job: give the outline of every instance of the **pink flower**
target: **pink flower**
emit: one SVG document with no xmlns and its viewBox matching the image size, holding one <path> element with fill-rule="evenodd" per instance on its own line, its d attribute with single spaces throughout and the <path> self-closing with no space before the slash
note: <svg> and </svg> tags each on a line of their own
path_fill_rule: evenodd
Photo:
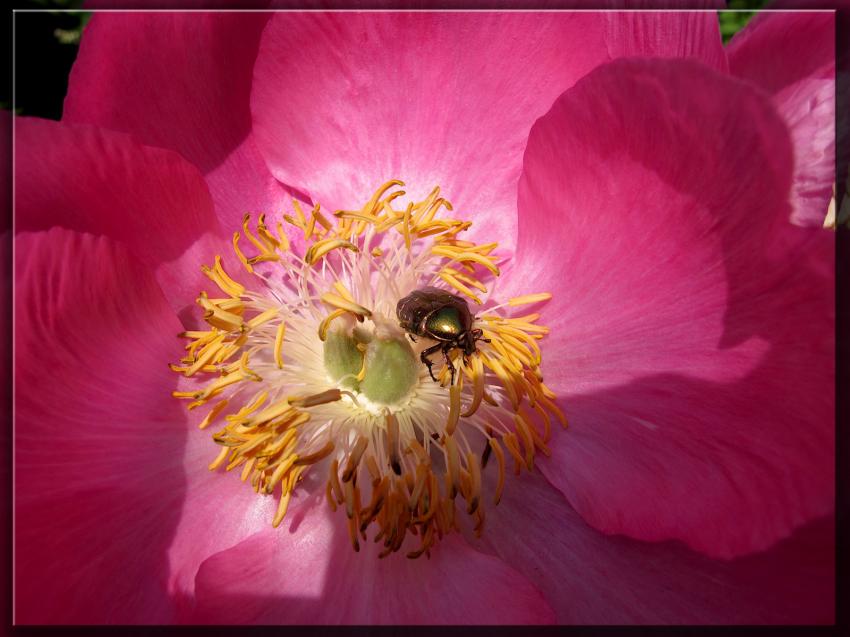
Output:
<svg viewBox="0 0 850 637">
<path fill-rule="evenodd" d="M 724 50 L 713 14 L 115 14 L 97 14 L 85 33 L 60 122 L 16 119 L 15 608 L 18 623 L 622 623 L 832 622 L 834 613 L 833 237 L 820 227 L 831 193 L 834 50 L 831 13 L 761 15 Z M 510 257 L 493 295 L 500 300 L 542 290 L 554 293 L 539 319 L 552 330 L 542 342 L 544 375 L 571 425 L 554 433 L 536 472 L 507 477 L 500 505 L 489 505 L 482 538 L 467 531 L 444 536 L 427 559 L 375 558 L 381 547 L 369 541 L 355 554 L 340 515 L 327 510 L 322 479 L 304 478 L 281 528 L 271 528 L 276 502 L 256 496 L 234 476 L 206 470 L 216 448 L 171 394 L 179 386 L 165 364 L 181 354 L 176 334 L 199 323 L 193 299 L 210 284 L 198 267 L 223 253 L 244 213 L 288 211 L 291 191 L 332 210 L 358 207 L 384 180 L 403 177 L 413 197 L 425 197 L 434 184 L 475 222 L 469 233 L 477 241 L 497 240 Z M 483 478 L 488 499 L 497 475 L 490 464 Z"/>
</svg>

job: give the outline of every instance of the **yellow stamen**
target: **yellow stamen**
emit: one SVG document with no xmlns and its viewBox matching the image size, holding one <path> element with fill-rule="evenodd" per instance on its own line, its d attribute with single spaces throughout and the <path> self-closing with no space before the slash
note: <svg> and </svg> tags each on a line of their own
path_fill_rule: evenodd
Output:
<svg viewBox="0 0 850 637">
<path fill-rule="evenodd" d="M 221 259 L 220 255 L 215 255 L 215 264 L 213 268 L 202 266 L 202 271 L 223 291 L 233 297 L 239 297 L 245 292 L 245 287 L 238 283 L 228 276 L 221 265 Z"/>
<path fill-rule="evenodd" d="M 234 232 L 232 242 L 233 247 L 236 254 L 238 258 L 246 269 L 249 274 L 253 273 L 253 267 L 249 264 L 248 260 L 242 252 L 238 245 L 238 242 L 240 238 L 239 232 Z"/>
<path fill-rule="evenodd" d="M 399 451 L 399 427 L 397 418 L 392 414 L 388 412 L 386 414 L 387 440 L 387 449 L 390 465 L 397 475 L 401 474 Z"/>
<path fill-rule="evenodd" d="M 278 508 L 272 523 L 274 528 L 278 527 L 284 518 L 286 514 L 291 496 L 291 491 L 286 491 L 281 494 Z"/>
<path fill-rule="evenodd" d="M 471 403 L 468 407 L 461 415 L 466 418 L 474 415 L 480 406 L 484 395 L 485 378 L 484 377 L 484 367 L 480 356 L 476 355 L 471 357 L 471 370 L 470 375 L 473 382 L 473 395 Z"/>
<path fill-rule="evenodd" d="M 382 474 L 373 455 L 368 455 L 366 458 L 366 465 L 370 475 L 373 481 L 373 484 L 381 480 L 381 476 Z"/>
<path fill-rule="evenodd" d="M 277 483 L 281 481 L 284 476 L 294 465 L 298 458 L 298 454 L 292 454 L 275 467 L 274 473 L 271 476 L 266 487 L 266 493 L 272 493 Z"/>
<path fill-rule="evenodd" d="M 228 404 L 228 399 L 222 399 L 221 401 L 217 402 L 204 418 L 199 425 L 199 429 L 203 429 L 213 422 Z"/>
<path fill-rule="evenodd" d="M 548 396 L 544 395 L 539 398 L 539 400 L 547 410 L 554 414 L 558 418 L 562 425 L 565 430 L 568 426 L 568 422 L 566 417 L 562 411 Z"/>
<path fill-rule="evenodd" d="M 278 231 L 278 236 L 280 243 L 280 249 L 285 252 L 290 249 L 291 245 L 287 236 L 284 230 L 282 222 L 278 222 L 276 226 Z"/>
<path fill-rule="evenodd" d="M 271 233 L 265 223 L 265 214 L 260 214 L 259 221 L 257 227 L 257 234 L 264 247 L 263 253 L 270 253 L 281 247 L 281 241 Z"/>
<path fill-rule="evenodd" d="M 276 331 L 274 347 L 274 354 L 275 362 L 279 370 L 283 368 L 282 350 L 285 333 L 285 329 L 286 325 L 285 321 L 281 321 Z"/>
<path fill-rule="evenodd" d="M 250 220 L 250 214 L 246 214 L 243 218 L 242 227 L 244 233 L 249 242 L 257 248 L 261 254 L 268 252 L 267 248 L 252 234 L 248 227 L 248 224 Z"/>
<path fill-rule="evenodd" d="M 338 474 L 339 468 L 337 459 L 335 459 L 331 462 L 329 474 L 329 483 L 336 499 L 337 503 L 342 503 L 343 499 L 343 495 L 339 480 Z"/>
<path fill-rule="evenodd" d="M 521 467 L 524 461 L 519 449 L 519 444 L 515 435 L 509 433 L 502 436 L 502 440 L 515 462 L 515 475 L 520 475 Z"/>
<path fill-rule="evenodd" d="M 248 259 L 248 263 L 251 265 L 262 262 L 275 262 L 280 260 L 279 255 L 271 253 L 267 253 L 255 256 Z"/>
<path fill-rule="evenodd" d="M 325 341 L 332 321 L 342 316 L 349 311 L 345 309 L 337 309 L 328 314 L 320 323 L 318 331 L 319 339 L 323 342 Z"/>
<path fill-rule="evenodd" d="M 203 319 L 213 326 L 226 331 L 238 330 L 241 329 L 243 323 L 242 319 L 239 315 L 227 311 L 210 302 L 205 293 L 202 292 L 197 301 L 206 311 Z"/>
<path fill-rule="evenodd" d="M 295 413 L 295 411 L 286 400 L 282 400 L 268 407 L 251 419 L 251 424 L 257 424 L 274 420 L 284 415 Z"/>
<path fill-rule="evenodd" d="M 278 494 L 279 500 L 272 524 L 281 525 L 295 489 L 305 471 L 325 460 L 329 470 L 323 494 L 332 510 L 344 505 L 352 545 L 357 551 L 370 526 L 378 531 L 370 538 L 383 544 L 378 557 L 385 557 L 405 544 L 408 533 L 416 536 L 415 545 L 404 551 L 411 558 L 426 555 L 445 534 L 460 528 L 455 512 L 465 510 L 479 535 L 486 519 L 481 474 L 492 454 L 498 463 L 498 479 L 493 496 L 497 504 L 504 492 L 506 448 L 519 474 L 523 466 L 530 470 L 536 453 L 547 454 L 554 417 L 567 424 L 553 393 L 543 382 L 540 340 L 548 331 L 535 313 L 510 318 L 499 316 L 499 309 L 549 300 L 549 293 L 513 297 L 482 316 L 473 312 L 491 287 L 484 276 L 500 276 L 498 243 L 479 244 L 460 234 L 472 225 L 468 220 L 449 218 L 453 208 L 436 187 L 421 201 L 401 204 L 403 182 L 391 179 L 374 192 L 362 207 L 323 214 L 317 202 L 306 215 L 301 202 L 292 200 L 292 212 L 273 220 L 260 213 L 254 229 L 247 214 L 233 237 L 233 250 L 245 269 L 262 280 L 254 290 L 226 274 L 219 254 L 202 272 L 223 292 L 197 298 L 209 330 L 183 331 L 185 356 L 169 368 L 183 375 L 207 379 L 200 389 L 173 392 L 176 397 L 188 399 L 188 408 L 208 407 L 199 429 L 220 423 L 212 437 L 220 450 L 209 468 L 233 471 L 258 494 Z M 434 385 L 421 367 L 414 376 L 424 385 L 395 404 L 385 405 L 360 393 L 366 374 L 366 357 L 346 349 L 342 379 L 332 380 L 323 373 L 322 344 L 337 319 L 350 314 L 344 325 L 363 355 L 373 338 L 404 337 L 394 322 L 400 288 L 421 287 L 435 275 L 472 309 L 472 328 L 484 334 L 468 355 L 463 344 L 448 350 L 450 365 L 441 365 Z M 296 226 L 306 239 L 306 249 L 293 251 L 282 224 Z M 468 450 L 482 431 L 488 441 L 481 455 Z M 251 243 L 250 254 L 241 252 L 240 237 Z M 457 508 L 458 494 L 466 505 Z M 419 336 L 411 329 L 409 341 Z"/>
<path fill-rule="evenodd" d="M 298 227 L 306 232 L 306 218 L 304 214 L 303 210 L 299 201 L 293 198 L 292 202 L 294 210 L 298 218 L 297 221 L 292 220 L 291 218 L 286 215 L 283 217 L 289 222 Z M 305 239 L 308 238 L 305 233 Z"/>
<path fill-rule="evenodd" d="M 229 451 L 229 447 L 223 447 L 214 461 L 208 465 L 209 470 L 214 470 L 218 468 L 224 461 Z"/>
<path fill-rule="evenodd" d="M 411 202 L 405 209 L 402 226 L 402 232 L 404 239 L 406 249 L 410 252 L 411 246 L 411 213 L 413 205 Z"/>
<path fill-rule="evenodd" d="M 343 483 L 346 483 L 350 481 L 359 463 L 360 459 L 368 444 L 368 441 L 364 436 L 359 436 L 349 456 L 348 462 L 342 476 Z"/>
<path fill-rule="evenodd" d="M 447 283 L 470 298 L 476 303 L 480 305 L 482 302 L 480 298 L 468 287 L 459 281 L 457 277 L 444 270 L 439 272 L 438 276 Z"/>
<path fill-rule="evenodd" d="M 279 311 L 276 307 L 271 309 L 267 310 L 251 319 L 247 324 L 248 328 L 254 329 L 278 316 Z"/>
<path fill-rule="evenodd" d="M 480 499 L 481 485 L 481 468 L 477 458 L 472 452 L 468 452 L 466 457 L 470 478 L 469 493 L 467 509 L 468 514 L 474 513 L 478 508 Z"/>
<path fill-rule="evenodd" d="M 430 465 L 430 458 L 423 447 L 415 440 L 410 440 L 408 447 L 408 451 L 412 452 L 418 457 L 419 461 Z"/>
<path fill-rule="evenodd" d="M 335 446 L 332 441 L 328 441 L 322 448 L 315 452 L 298 458 L 295 463 L 297 465 L 305 465 L 314 464 L 326 457 L 334 450 Z"/>
<path fill-rule="evenodd" d="M 328 503 L 331 508 L 332 512 L 336 512 L 337 508 L 337 504 L 333 496 L 332 489 L 331 481 L 329 479 L 326 483 L 326 487 L 325 492 Z"/>
<path fill-rule="evenodd" d="M 377 218 L 372 215 L 357 211 L 339 210 L 334 212 L 334 216 L 341 219 L 348 219 L 373 224 L 377 221 Z"/>
<path fill-rule="evenodd" d="M 516 430 L 523 444 L 525 452 L 525 460 L 526 466 L 529 471 L 533 470 L 534 446 L 533 438 L 528 430 L 525 422 L 516 414 L 514 418 Z"/>
<path fill-rule="evenodd" d="M 334 388 L 323 392 L 309 396 L 290 399 L 290 403 L 298 407 L 303 408 L 311 407 L 340 400 L 342 395 L 339 389 Z"/>
<path fill-rule="evenodd" d="M 387 190 L 395 186 L 404 187 L 404 182 L 397 180 L 390 180 L 382 185 L 364 205 L 362 209 L 363 213 L 369 215 L 374 213 L 377 203 Z M 404 194 L 402 190 L 401 194 Z"/>
<path fill-rule="evenodd" d="M 256 458 L 252 458 L 247 461 L 240 476 L 240 481 L 245 482 L 250 475 L 254 467 L 255 461 L 256 463 Z"/>
<path fill-rule="evenodd" d="M 472 262 L 484 267 L 497 276 L 501 273 L 499 269 L 490 258 L 470 251 L 458 251 L 446 246 L 436 246 L 431 249 L 432 253 L 439 256 L 444 256 L 448 258 L 452 261 L 465 262 Z"/>
<path fill-rule="evenodd" d="M 352 313 L 359 316 L 367 317 L 371 317 L 371 311 L 364 307 L 356 303 L 349 301 L 342 297 L 332 293 L 326 293 L 321 296 L 321 300 L 327 304 Z"/>
<path fill-rule="evenodd" d="M 199 339 L 209 336 L 213 332 L 201 331 L 185 331 L 178 334 L 178 337 L 182 338 Z"/>
<path fill-rule="evenodd" d="M 366 358 L 367 357 L 363 356 L 362 361 L 361 368 L 355 377 L 358 382 L 362 382 L 365 378 L 367 370 L 366 365 Z M 357 348 L 364 352 L 365 352 L 366 346 L 361 344 L 358 344 Z"/>
<path fill-rule="evenodd" d="M 263 391 L 259 393 L 251 403 L 245 406 L 236 413 L 225 417 L 229 421 L 238 422 L 246 420 L 247 417 L 263 405 L 268 396 L 268 392 Z"/>
<path fill-rule="evenodd" d="M 184 374 L 187 377 L 191 376 L 210 361 L 220 349 L 226 335 L 224 334 L 219 334 L 214 340 L 209 343 L 202 349 L 194 363 Z"/>
<path fill-rule="evenodd" d="M 451 436 L 453 434 L 458 422 L 460 414 L 460 401 L 461 388 L 460 384 L 455 384 L 450 387 L 449 392 L 449 411 L 445 429 L 447 436 Z"/>
<path fill-rule="evenodd" d="M 308 250 L 304 260 L 311 265 L 317 263 L 320 259 L 333 250 L 343 248 L 355 252 L 359 252 L 359 248 L 354 244 L 349 241 L 340 239 L 331 238 L 318 241 Z"/>
<path fill-rule="evenodd" d="M 446 459 L 447 463 L 448 479 L 449 498 L 454 498 L 456 493 L 460 490 L 460 465 L 458 448 L 452 436 L 445 436 Z"/>
<path fill-rule="evenodd" d="M 449 266 L 444 266 L 441 270 L 452 276 L 458 280 L 485 293 L 487 292 L 486 286 L 477 279 L 471 276 L 466 275 L 455 269 Z"/>
<path fill-rule="evenodd" d="M 529 304 L 532 304 L 550 300 L 552 297 L 552 293 L 539 293 L 535 294 L 531 294 L 510 298 L 507 304 L 512 307 Z"/>
</svg>

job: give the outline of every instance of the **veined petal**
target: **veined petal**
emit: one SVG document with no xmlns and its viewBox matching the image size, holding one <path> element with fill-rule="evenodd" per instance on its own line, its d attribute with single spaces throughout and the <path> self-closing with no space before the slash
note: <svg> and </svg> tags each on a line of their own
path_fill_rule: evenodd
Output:
<svg viewBox="0 0 850 637">
<path fill-rule="evenodd" d="M 197 266 L 202 258 L 221 245 L 220 230 L 204 179 L 194 167 L 174 152 L 143 146 L 129 136 L 88 126 L 71 125 L 31 118 L 15 118 L 15 218 L 17 231 L 45 230 L 58 226 L 77 231 L 104 235 L 124 243 L 138 259 L 152 269 L 173 308 L 178 312 L 191 305 L 198 289 L 207 281 Z"/>
<path fill-rule="evenodd" d="M 236 224 L 246 212 L 258 213 L 275 211 L 288 195 L 269 173 L 253 142 L 248 101 L 252 69 L 261 33 L 269 13 L 182 13 L 178 12 L 140 13 L 97 13 L 88 25 L 70 79 L 63 117 L 64 121 L 88 123 L 133 134 L 144 143 L 177 151 L 200 169 L 207 181 L 220 220 L 225 228 Z"/>
<path fill-rule="evenodd" d="M 473 550 L 457 535 L 446 536 L 429 560 L 377 559 L 380 545 L 365 541 L 359 554 L 352 551 L 347 534 L 334 523 L 331 513 L 309 504 L 298 511 L 291 527 L 283 532 L 268 530 L 252 536 L 237 546 L 207 559 L 197 574 L 195 609 L 184 620 L 192 623 L 323 624 L 533 624 L 553 623 L 554 615 L 538 590 L 517 572 L 499 560 Z"/>
<path fill-rule="evenodd" d="M 650 57 L 693 58 L 720 72 L 727 72 L 728 66 L 716 15 L 712 12 L 670 10 L 665 12 L 615 11 L 605 13 L 607 30 L 606 39 L 610 59 L 635 56 Z M 622 8 L 631 9 L 638 8 L 639 3 L 626 2 L 612 4 L 623 4 Z M 688 3 L 671 3 L 670 9 L 693 8 L 681 6 Z M 649 2 L 651 9 L 660 9 L 659 3 Z M 717 3 L 705 2 L 709 5 Z"/>
<path fill-rule="evenodd" d="M 795 171 L 792 199 L 791 221 L 797 225 L 820 227 L 824 224 L 835 180 L 835 14 L 831 12 L 767 12 L 758 15 L 729 42 L 728 50 L 731 73 L 761 87 L 771 95 L 778 110 L 789 126 L 795 153 Z"/>
<path fill-rule="evenodd" d="M 768 551 L 730 561 L 711 559 L 691 551 L 677 542 L 647 543 L 601 533 L 588 526 L 559 493 L 539 475 L 526 475 L 507 485 L 502 502 L 488 517 L 488 526 L 480 541 L 470 537 L 472 545 L 496 554 L 538 586 L 556 612 L 558 624 L 829 624 L 835 620 L 835 519 L 814 521 Z"/>
<path fill-rule="evenodd" d="M 258 531 L 267 529 L 277 507 L 277 499 L 270 497 L 258 497 L 235 475 L 223 477 L 219 472 L 209 471 L 207 467 L 214 456 L 209 437 L 198 432 L 198 426 L 205 415 L 196 410 L 187 418 L 186 443 L 180 460 L 182 464 L 181 472 L 185 475 L 185 497 L 168 551 L 168 584 L 170 592 L 179 599 L 190 599 L 195 592 L 195 577 L 202 563 L 215 554 L 235 546 Z M 177 391 L 197 385 L 182 378 Z M 241 473 L 241 467 L 233 473 Z"/>
<path fill-rule="evenodd" d="M 288 14 L 274 15 L 264 32 L 254 72 L 252 110 L 258 145 L 274 175 L 335 210 L 369 195 L 375 184 L 397 176 L 407 183 L 440 185 L 458 209 L 476 219 L 468 234 L 501 238 L 502 245 L 511 249 L 515 232 L 515 186 L 528 133 L 535 119 L 544 114 L 558 95 L 594 67 L 618 55 L 695 55 L 714 60 L 720 45 L 715 16 L 710 14 L 650 15 L 570 13 L 436 13 Z M 422 199 L 428 191 L 412 191 L 410 197 Z"/>
<path fill-rule="evenodd" d="M 11 212 L 7 207 L 11 199 L 12 154 L 10 150 L 12 146 L 12 133 L 13 119 L 10 111 L 0 110 L 0 143 L 4 149 L 0 157 L 2 176 L 0 176 L 0 195 L 4 204 L 4 211 L 2 223 L 2 231 L 6 232 L 11 229 Z"/>
<path fill-rule="evenodd" d="M 184 480 L 180 463 L 186 431 L 180 424 L 185 418 L 169 394 L 174 383 L 162 362 L 174 348 L 173 333 L 181 327 L 148 270 L 113 241 L 56 228 L 48 232 L 19 234 L 16 238 L 15 343 L 15 610 L 17 623 L 168 623 L 172 617 L 172 603 L 166 591 L 166 554 L 182 504 Z"/>
<path fill-rule="evenodd" d="M 541 462 L 542 470 L 591 524 L 602 530 L 648 540 L 679 539 L 698 550 L 724 558 L 766 548 L 804 522 L 832 511 L 834 471 L 833 411 L 834 247 L 828 232 L 800 229 L 787 222 L 792 161 L 786 128 L 763 94 L 691 62 L 619 61 L 601 68 L 564 94 L 532 130 L 519 189 L 520 230 L 517 266 L 504 279 L 553 291 L 554 299 L 542 310 L 542 320 L 551 327 L 549 348 L 562 354 L 542 367 L 547 381 L 560 396 L 572 428 L 554 441 L 552 462 Z"/>
</svg>

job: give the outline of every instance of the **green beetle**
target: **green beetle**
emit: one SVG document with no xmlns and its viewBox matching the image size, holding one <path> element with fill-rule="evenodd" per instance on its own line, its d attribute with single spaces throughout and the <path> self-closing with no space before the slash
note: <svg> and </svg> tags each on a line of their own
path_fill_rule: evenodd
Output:
<svg viewBox="0 0 850 637">
<path fill-rule="evenodd" d="M 400 326 L 409 333 L 415 342 L 414 336 L 426 337 L 439 341 L 437 344 L 422 351 L 420 355 L 421 361 L 426 364 L 433 381 L 438 382 L 432 371 L 433 362 L 427 357 L 439 350 L 443 353 L 446 362 L 451 372 L 451 384 L 454 384 L 455 369 L 448 355 L 453 348 L 461 349 L 466 357 L 475 353 L 477 340 L 490 341 L 483 338 L 482 329 L 472 329 L 474 319 L 465 300 L 445 290 L 434 287 L 425 287 L 416 290 L 399 300 L 396 311 Z"/>
</svg>

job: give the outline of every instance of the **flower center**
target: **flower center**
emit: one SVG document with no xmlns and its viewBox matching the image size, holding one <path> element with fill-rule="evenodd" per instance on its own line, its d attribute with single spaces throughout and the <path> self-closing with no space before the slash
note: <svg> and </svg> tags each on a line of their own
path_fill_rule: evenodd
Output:
<svg viewBox="0 0 850 637">
<path fill-rule="evenodd" d="M 274 527 L 283 520 L 293 491 L 308 469 L 326 473 L 326 497 L 331 508 L 344 507 L 353 548 L 357 551 L 369 528 L 376 527 L 375 541 L 383 541 L 383 556 L 400 549 L 409 533 L 419 538 L 407 556 L 427 555 L 438 539 L 458 526 L 454 518 L 461 499 L 479 534 L 484 524 L 482 473 L 494 455 L 498 479 L 491 498 L 499 503 L 509 457 L 518 475 L 523 465 L 531 471 L 537 450 L 547 455 L 552 415 L 567 425 L 553 394 L 542 381 L 540 340 L 549 330 L 537 324 L 538 314 L 511 316 L 514 307 L 544 302 L 552 296 L 546 293 L 512 298 L 499 305 L 486 298 L 489 282 L 500 274 L 496 242 L 482 245 L 457 237 L 472 224 L 440 214 L 453 208 L 436 187 L 426 199 L 397 208 L 402 181 L 384 183 L 359 210 L 338 210 L 328 219 L 317 204 L 308 215 L 294 199 L 292 215 L 286 214 L 271 228 L 262 214 L 253 233 L 248 214 L 233 238 L 233 249 L 243 269 L 234 279 L 224 270 L 220 254 L 204 272 L 224 295 L 213 297 L 202 291 L 198 299 L 208 330 L 185 332 L 187 356 L 170 368 L 199 383 L 173 395 L 190 400 L 189 409 L 208 408 L 199 428 L 217 423 L 220 428 L 211 438 L 222 448 L 209 469 L 237 470 L 259 495 L 280 494 Z M 284 222 L 300 231 L 291 241 L 284 231 Z M 473 310 L 477 305 L 487 308 L 477 316 Z"/>
</svg>

